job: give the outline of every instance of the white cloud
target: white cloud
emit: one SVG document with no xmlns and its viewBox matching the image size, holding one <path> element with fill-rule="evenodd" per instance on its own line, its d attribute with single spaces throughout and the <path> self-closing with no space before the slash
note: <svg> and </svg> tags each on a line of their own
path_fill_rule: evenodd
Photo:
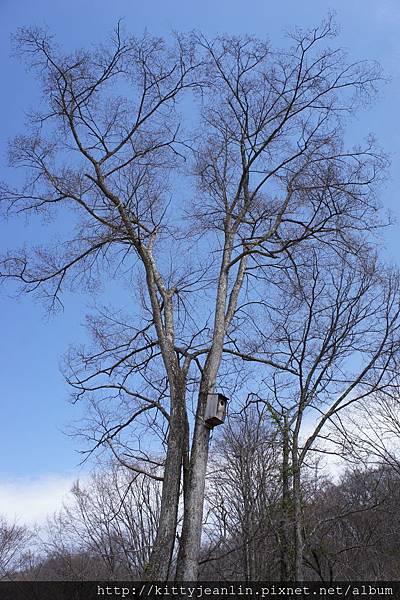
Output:
<svg viewBox="0 0 400 600">
<path fill-rule="evenodd" d="M 320 433 L 325 439 L 317 438 L 312 447 L 312 448 L 321 450 L 323 452 L 311 451 L 306 462 L 310 463 L 310 459 L 319 459 L 319 474 L 327 476 L 334 481 L 338 481 L 340 477 L 346 469 L 347 464 L 343 458 L 337 454 L 339 448 L 334 442 L 326 439 L 331 428 L 329 422 L 325 424 Z M 300 436 L 300 444 L 305 442 L 314 432 L 320 418 L 319 414 L 312 413 L 307 415 L 302 425 Z"/>
<path fill-rule="evenodd" d="M 76 477 L 53 474 L 48 474 L 35 478 L 30 478 L 0 479 L 0 512 L 7 520 L 12 521 L 15 519 L 21 524 L 33 525 L 35 523 L 41 524 L 51 515 L 56 511 L 61 508 L 62 504 L 67 498 L 72 485 Z"/>
</svg>

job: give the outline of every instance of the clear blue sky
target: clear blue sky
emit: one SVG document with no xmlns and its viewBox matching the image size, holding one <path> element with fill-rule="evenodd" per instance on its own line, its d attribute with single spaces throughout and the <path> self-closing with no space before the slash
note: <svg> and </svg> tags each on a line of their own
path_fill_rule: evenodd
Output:
<svg viewBox="0 0 400 600">
<path fill-rule="evenodd" d="M 269 0 L 209 0 L 195 1 L 171 0 L 139 2 L 134 0 L 71 0 L 64 2 L 45 0 L 0 0 L 0 52 L 2 92 L 0 96 L 0 180 L 9 176 L 6 166 L 6 139 L 23 130 L 24 114 L 38 99 L 38 91 L 31 74 L 26 73 L 23 66 L 10 57 L 10 35 L 18 26 L 47 25 L 66 49 L 101 40 L 113 27 L 119 18 L 123 18 L 126 29 L 139 34 L 146 28 L 150 33 L 166 35 L 172 30 L 187 31 L 196 28 L 209 35 L 220 33 L 249 33 L 268 38 L 279 46 L 283 29 L 294 25 L 311 26 L 317 24 L 334 7 L 341 32 L 337 43 L 348 49 L 351 58 L 373 58 L 380 62 L 391 81 L 384 87 L 375 107 L 359 115 L 349 132 L 356 138 L 373 131 L 383 147 L 392 155 L 392 177 L 382 195 L 382 202 L 396 214 L 398 205 L 400 146 L 399 102 L 400 92 L 400 2 L 396 0 L 302 0 L 284 0 L 280 2 Z M 60 431 L 80 411 L 67 404 L 68 391 L 59 372 L 59 360 L 69 343 L 84 339 L 83 323 L 87 299 L 71 294 L 65 300 L 65 312 L 52 319 L 46 319 L 43 308 L 31 298 L 11 299 L 3 288 L 0 292 L 0 484 L 2 477 L 36 477 L 48 473 L 64 474 L 73 472 L 79 458 L 73 450 L 77 443 L 66 438 Z M 40 237 L 41 230 L 32 231 L 24 224 L 7 224 L 1 223 L 0 249 L 21 244 L 32 236 Z M 400 230 L 397 224 L 386 236 L 388 252 L 396 259 L 400 246 Z"/>
</svg>

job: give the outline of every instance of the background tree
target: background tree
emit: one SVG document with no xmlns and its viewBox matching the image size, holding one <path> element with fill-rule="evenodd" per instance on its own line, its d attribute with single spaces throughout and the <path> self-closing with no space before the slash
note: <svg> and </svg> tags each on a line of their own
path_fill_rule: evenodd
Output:
<svg viewBox="0 0 400 600">
<path fill-rule="evenodd" d="M 282 470 L 284 482 L 286 472 L 291 483 L 291 502 L 283 503 L 294 516 L 286 516 L 287 523 L 293 518 L 295 568 L 293 576 L 297 580 L 303 580 L 303 549 L 304 543 L 301 474 L 313 453 L 343 454 L 343 449 L 326 430 L 332 419 L 341 420 L 343 412 L 352 405 L 369 402 L 378 393 L 393 393 L 397 388 L 397 368 L 399 352 L 400 299 L 398 273 L 387 271 L 377 263 L 337 255 L 331 264 L 313 253 L 291 273 L 291 284 L 287 283 L 273 312 L 269 304 L 260 303 L 256 309 L 264 308 L 264 320 L 260 317 L 256 322 L 266 322 L 265 334 L 259 332 L 255 342 L 259 362 L 269 358 L 282 365 L 280 369 L 270 369 L 263 381 L 267 391 L 263 398 L 284 440 Z M 252 401 L 260 401 L 255 395 Z"/>
<path fill-rule="evenodd" d="M 399 451 L 400 427 L 398 371 L 396 368 L 393 385 L 379 390 L 364 402 L 356 402 L 342 420 L 333 420 L 330 434 L 343 449 L 343 453 L 348 461 L 357 465 L 362 464 L 367 468 L 373 468 L 387 466 L 390 471 L 399 473 L 400 462 Z"/>
<path fill-rule="evenodd" d="M 4 517 L 0 517 L 0 579 L 8 579 L 12 577 L 16 571 L 26 566 L 26 555 L 29 550 L 29 545 L 32 539 L 32 533 L 23 525 L 18 525 L 16 522 L 8 523 Z"/>
<path fill-rule="evenodd" d="M 76 482 L 71 491 L 71 497 L 64 507 L 49 523 L 49 530 L 45 538 L 46 555 L 53 561 L 53 578 L 56 564 L 61 579 L 137 579 L 143 571 L 149 559 L 156 535 L 160 509 L 161 497 L 160 483 L 138 473 L 132 479 L 132 471 L 112 464 L 93 473 L 88 481 L 83 484 Z"/>
<path fill-rule="evenodd" d="M 255 410 L 249 411 L 232 417 L 221 438 L 214 447 L 206 485 L 206 516 L 204 530 L 208 537 L 207 548 L 203 549 L 201 563 L 201 577 L 206 579 L 215 575 L 216 570 L 221 573 L 221 578 L 236 579 L 249 581 L 264 580 L 272 577 L 277 570 L 279 559 L 277 539 L 279 535 L 278 516 L 281 497 L 281 485 L 279 464 L 280 452 L 276 429 L 270 425 L 267 411 L 259 413 Z"/>
<path fill-rule="evenodd" d="M 305 556 L 306 573 L 313 578 L 318 578 L 324 581 L 347 580 L 389 580 L 394 577 L 398 567 L 398 533 L 399 527 L 398 500 L 399 483 L 397 473 L 386 466 L 366 469 L 360 464 L 346 471 L 336 484 L 327 481 L 316 493 L 309 508 L 309 537 L 306 543 Z"/>
</svg>

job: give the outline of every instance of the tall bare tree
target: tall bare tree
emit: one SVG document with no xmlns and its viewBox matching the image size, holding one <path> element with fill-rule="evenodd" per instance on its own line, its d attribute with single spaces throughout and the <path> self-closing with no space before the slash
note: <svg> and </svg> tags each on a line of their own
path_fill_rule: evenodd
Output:
<svg viewBox="0 0 400 600">
<path fill-rule="evenodd" d="M 142 268 L 150 317 L 139 326 L 126 344 L 102 353 L 108 359 L 119 350 L 118 358 L 102 368 L 101 374 L 110 377 L 120 363 L 131 359 L 139 364 L 155 345 L 162 361 L 170 403 L 170 411 L 163 410 L 156 398 L 118 386 L 119 394 L 132 398 L 133 414 L 161 410 L 168 420 L 169 428 L 160 519 L 150 572 L 161 579 L 165 577 L 174 545 L 182 459 L 182 436 L 187 428 L 185 401 L 185 373 L 188 365 L 181 365 L 175 349 L 173 298 L 177 289 L 160 273 L 156 258 L 156 242 L 174 235 L 166 220 L 168 188 L 168 172 L 174 169 L 179 152 L 178 138 L 179 126 L 176 107 L 180 93 L 194 85 L 193 74 L 196 66 L 192 45 L 180 37 L 169 47 L 162 40 L 145 35 L 141 40 L 124 36 L 118 26 L 109 44 L 92 50 L 63 55 L 45 32 L 34 29 L 20 31 L 17 36 L 17 47 L 38 72 L 42 81 L 45 107 L 42 112 L 31 116 L 28 134 L 16 138 L 10 148 L 10 163 L 28 172 L 26 183 L 19 190 L 2 186 L 2 203 L 10 211 L 38 214 L 71 209 L 72 215 L 67 222 L 71 227 L 64 240 L 32 251 L 31 255 L 10 253 L 2 262 L 2 277 L 17 277 L 28 291 L 42 291 L 53 307 L 58 303 L 68 279 L 91 285 L 106 264 L 113 263 L 116 269 L 139 262 Z M 92 384 L 92 378 L 71 377 L 76 388 L 100 392 L 106 388 L 115 389 L 114 382 Z M 149 329 L 153 331 L 153 338 L 146 337 Z"/>
<path fill-rule="evenodd" d="M 210 42 L 201 35 L 178 36 L 170 47 L 158 38 L 126 38 L 117 27 L 109 45 L 64 56 L 43 31 L 22 29 L 17 36 L 17 46 L 41 76 L 44 94 L 44 111 L 31 117 L 27 134 L 16 138 L 10 148 L 10 163 L 28 173 L 26 184 L 17 189 L 3 184 L 0 197 L 4 210 L 34 215 L 62 210 L 64 239 L 27 252 L 11 253 L 2 259 L 0 276 L 19 280 L 26 291 L 42 292 L 54 307 L 68 282 L 90 285 L 109 272 L 128 275 L 131 297 L 140 298 L 141 304 L 127 328 L 119 314 L 91 323 L 98 351 L 74 353 L 70 378 L 77 395 L 90 398 L 103 432 L 94 431 L 94 445 L 105 445 L 113 450 L 131 423 L 140 427 L 150 424 L 164 446 L 162 496 L 158 529 L 146 576 L 166 579 L 175 543 L 181 476 L 183 466 L 184 511 L 177 570 L 178 579 L 193 580 L 197 578 L 210 429 L 203 422 L 208 394 L 216 389 L 224 354 L 235 353 L 232 337 L 240 325 L 237 319 L 238 303 L 259 299 L 258 274 L 289 266 L 291 253 L 295 247 L 320 244 L 356 252 L 366 232 L 376 226 L 375 183 L 385 163 L 369 141 L 364 148 L 344 149 L 342 118 L 371 96 L 380 75 L 375 63 L 349 63 L 341 51 L 327 47 L 325 42 L 335 34 L 330 20 L 317 29 L 293 33 L 291 48 L 275 52 L 266 42 L 251 38 L 222 37 Z M 190 90 L 198 90 L 199 118 L 189 114 L 198 131 L 183 132 L 187 105 L 179 100 Z M 125 415 L 120 424 L 96 408 L 96 399 L 120 402 Z M 193 184 L 188 187 L 178 172 L 182 157 L 187 161 Z M 188 414 L 187 392 L 194 400 L 194 418 Z M 114 335 L 105 333 L 112 324 Z"/>
<path fill-rule="evenodd" d="M 252 285 L 261 270 L 272 270 L 290 258 L 291 249 L 299 244 L 316 243 L 346 247 L 351 253 L 362 243 L 360 238 L 372 225 L 368 216 L 374 204 L 371 188 L 380 159 L 372 149 L 344 151 L 340 116 L 349 110 L 357 95 L 366 96 L 372 89 L 377 76 L 376 68 L 364 64 L 348 65 L 339 51 L 319 50 L 319 44 L 333 33 L 330 22 L 318 29 L 293 35 L 294 46 L 289 50 L 276 55 L 267 44 L 250 38 L 221 38 L 210 42 L 199 35 L 198 40 L 205 53 L 205 80 L 209 83 L 203 109 L 204 137 L 197 153 L 197 171 L 200 183 L 201 203 L 197 210 L 197 218 L 202 228 L 217 232 L 222 252 L 218 281 L 212 343 L 207 353 L 202 372 L 193 438 L 178 568 L 178 579 L 195 579 L 201 532 L 201 518 L 209 433 L 203 422 L 207 393 L 214 389 L 227 335 L 233 335 L 234 319 L 240 295 L 246 280 L 246 302 L 251 303 L 258 294 Z"/>
</svg>

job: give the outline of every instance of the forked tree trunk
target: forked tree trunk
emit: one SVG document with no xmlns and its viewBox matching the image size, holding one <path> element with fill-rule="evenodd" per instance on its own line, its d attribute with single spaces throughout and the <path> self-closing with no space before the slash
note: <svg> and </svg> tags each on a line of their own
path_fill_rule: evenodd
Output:
<svg viewBox="0 0 400 600">
<path fill-rule="evenodd" d="M 191 449 L 189 472 L 185 491 L 184 516 L 178 558 L 176 577 L 177 581 L 196 581 L 198 576 L 198 565 L 201 541 L 206 473 L 208 457 L 210 430 L 205 424 L 204 418 L 207 399 L 207 395 L 214 392 L 218 373 L 221 362 L 226 331 L 234 315 L 245 272 L 247 257 L 241 258 L 237 271 L 235 281 L 230 293 L 228 303 L 229 264 L 231 260 L 233 245 L 233 236 L 230 232 L 226 237 L 219 279 L 215 309 L 213 338 L 211 347 L 206 360 L 201 379 L 196 418 Z"/>
</svg>

